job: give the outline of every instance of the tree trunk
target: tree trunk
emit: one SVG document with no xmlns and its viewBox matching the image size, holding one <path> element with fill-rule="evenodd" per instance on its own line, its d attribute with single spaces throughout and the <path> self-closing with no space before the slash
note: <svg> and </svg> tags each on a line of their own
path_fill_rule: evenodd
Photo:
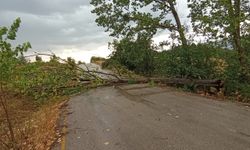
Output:
<svg viewBox="0 0 250 150">
<path fill-rule="evenodd" d="M 187 40 L 184 33 L 184 28 L 183 28 L 178 14 L 175 8 L 174 3 L 172 0 L 169 0 L 168 2 L 170 6 L 170 9 L 173 15 L 176 22 L 178 33 L 179 31 L 180 39 L 181 41 L 183 46 L 187 46 Z"/>
<path fill-rule="evenodd" d="M 235 32 L 234 39 L 237 51 L 238 51 L 239 59 L 239 61 L 241 65 L 243 73 L 244 75 L 246 72 L 245 73 L 246 69 L 246 60 L 245 55 L 246 57 L 245 51 L 241 44 L 241 39 L 240 26 L 240 22 L 241 12 L 240 10 L 241 0 L 235 0 L 234 9 L 235 7 L 235 19 L 236 17 L 235 24 Z"/>
<path fill-rule="evenodd" d="M 231 25 L 230 25 L 232 29 L 232 33 L 231 33 L 233 38 L 234 46 L 238 53 L 238 57 L 240 65 L 241 72 L 244 78 L 246 77 L 247 78 L 246 60 L 245 56 L 246 57 L 245 51 L 241 44 L 241 35 L 240 31 L 241 31 L 240 27 L 241 7 L 240 9 L 241 4 L 241 0 L 234 0 L 234 4 L 232 1 L 233 0 L 229 0 L 229 17 L 233 19 L 232 20 Z"/>
<path fill-rule="evenodd" d="M 6 105 L 7 101 L 6 103 L 5 95 L 2 85 L 0 85 L 0 103 L 2 108 L 4 112 L 5 117 L 7 122 L 7 126 L 9 130 L 11 144 L 11 148 L 13 148 L 14 150 L 18 149 L 16 147 L 15 135 L 14 134 L 13 128 L 10 117 L 8 111 L 8 109 Z"/>
</svg>

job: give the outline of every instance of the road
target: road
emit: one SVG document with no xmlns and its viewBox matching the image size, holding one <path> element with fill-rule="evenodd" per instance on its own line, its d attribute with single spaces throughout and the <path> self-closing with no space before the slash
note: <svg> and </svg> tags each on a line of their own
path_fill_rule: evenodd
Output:
<svg viewBox="0 0 250 150">
<path fill-rule="evenodd" d="M 117 87 L 104 87 L 95 89 L 81 95 L 75 97 L 70 100 L 68 108 L 69 114 L 66 119 L 67 129 L 67 133 L 61 144 L 61 149 L 72 150 L 250 150 L 250 107 L 239 104 L 230 102 L 213 100 L 174 90 L 170 88 L 153 87 L 144 84 L 140 85 L 128 85 Z"/>
<path fill-rule="evenodd" d="M 109 74 L 113 74 L 113 72 L 109 70 L 104 69 L 99 65 L 92 63 L 86 63 L 88 64 L 83 64 L 79 66 L 86 71 L 96 71 Z M 112 76 L 109 76 L 105 74 L 92 73 L 99 77 L 103 79 L 117 79 Z"/>
</svg>

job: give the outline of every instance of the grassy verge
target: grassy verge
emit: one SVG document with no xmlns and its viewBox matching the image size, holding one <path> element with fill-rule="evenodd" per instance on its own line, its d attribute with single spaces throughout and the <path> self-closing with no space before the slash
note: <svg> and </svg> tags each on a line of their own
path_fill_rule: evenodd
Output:
<svg viewBox="0 0 250 150">
<path fill-rule="evenodd" d="M 14 133 L 14 141 L 12 141 L 9 135 L 8 125 L 6 121 L 5 113 L 4 113 L 3 109 L 0 109 L 0 122 L 1 120 L 0 127 L 0 149 L 7 150 L 14 148 L 14 149 L 27 150 L 32 150 L 34 149 L 39 150 L 43 150 L 50 149 L 50 147 L 59 136 L 60 136 L 56 129 L 57 121 L 59 117 L 61 108 L 65 102 L 69 98 L 65 97 L 58 97 L 51 99 L 49 103 L 39 106 L 30 99 L 26 97 L 15 95 L 7 94 L 8 99 L 6 104 L 9 116 L 11 121 L 11 125 Z"/>
</svg>

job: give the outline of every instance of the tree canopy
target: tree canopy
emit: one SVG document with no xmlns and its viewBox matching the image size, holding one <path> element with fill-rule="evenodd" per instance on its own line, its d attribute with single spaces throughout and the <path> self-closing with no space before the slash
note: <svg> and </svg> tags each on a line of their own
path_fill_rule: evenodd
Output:
<svg viewBox="0 0 250 150">
<path fill-rule="evenodd" d="M 163 30 L 167 30 L 171 32 L 177 32 L 182 45 L 187 45 L 187 40 L 185 36 L 185 31 L 184 27 L 181 23 L 181 21 L 177 11 L 175 7 L 176 5 L 176 0 L 91 0 L 91 4 L 95 7 L 92 13 L 94 13 L 99 17 L 95 20 L 99 26 L 103 26 L 107 31 L 111 32 L 110 36 L 121 37 L 119 36 L 126 37 L 136 36 L 141 33 L 146 34 L 150 37 L 154 36 L 158 31 Z M 172 16 L 174 17 L 174 21 L 172 21 Z"/>
<path fill-rule="evenodd" d="M 196 33 L 203 33 L 203 35 L 208 36 L 210 40 L 217 40 L 219 39 L 234 47 L 234 49 L 238 51 L 238 57 L 241 64 L 242 70 L 244 74 L 249 74 L 247 68 L 246 50 L 243 46 L 242 41 L 242 37 L 249 35 L 250 31 L 250 7 L 249 0 L 193 0 L 189 0 L 189 7 L 191 11 L 190 16 L 191 16 L 193 28 Z"/>
<path fill-rule="evenodd" d="M 201 33 L 206 36 L 209 36 L 210 39 L 218 39 L 229 40 L 233 38 L 233 33 L 240 29 L 240 36 L 244 36 L 250 33 L 250 5 L 249 0 L 193 0 L 188 0 L 189 4 L 189 7 L 191 11 L 190 16 L 192 20 L 193 29 L 197 33 Z"/>
</svg>

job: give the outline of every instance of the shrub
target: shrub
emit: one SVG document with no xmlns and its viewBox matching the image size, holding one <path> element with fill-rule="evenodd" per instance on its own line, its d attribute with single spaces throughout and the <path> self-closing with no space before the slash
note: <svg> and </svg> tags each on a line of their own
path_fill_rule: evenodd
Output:
<svg viewBox="0 0 250 150">
<path fill-rule="evenodd" d="M 171 50 L 157 53 L 154 63 L 155 63 L 155 69 L 154 74 L 159 76 L 172 77 L 186 78 L 193 79 L 219 79 L 224 80 L 225 94 L 229 96 L 236 96 L 241 97 L 241 100 L 250 98 L 250 94 L 249 81 L 242 78 L 240 70 L 240 66 L 237 55 L 237 51 L 227 49 L 223 49 L 204 44 L 199 44 L 197 45 L 192 45 L 186 48 L 181 47 L 177 47 Z M 250 60 L 250 56 L 247 52 L 247 59 Z"/>
<path fill-rule="evenodd" d="M 66 95 L 71 93 L 71 90 L 76 90 L 77 86 L 79 83 L 75 80 L 73 80 L 73 78 L 77 78 L 79 74 L 78 73 L 74 68 L 72 68 L 74 62 L 65 63 L 65 64 L 53 61 L 49 62 L 45 62 L 37 61 L 39 62 L 28 63 L 24 65 L 20 65 L 16 66 L 15 71 L 13 75 L 13 85 L 17 91 L 18 92 L 31 97 L 38 102 L 42 102 L 50 97 L 57 96 Z"/>
<path fill-rule="evenodd" d="M 29 42 L 21 44 L 16 47 L 13 47 L 10 42 L 16 39 L 16 32 L 17 32 L 21 22 L 20 18 L 19 18 L 15 20 L 9 29 L 6 27 L 0 27 L 0 86 L 4 88 L 6 90 L 11 87 L 11 84 L 13 80 L 11 80 L 15 67 L 20 61 L 21 60 L 17 58 L 20 57 L 22 58 L 23 52 L 26 52 L 31 46 Z"/>
<path fill-rule="evenodd" d="M 0 90 L 1 93 L 4 88 L 4 92 L 9 91 L 16 91 L 17 93 L 26 95 L 31 97 L 35 100 L 43 100 L 48 98 L 48 97 L 67 94 L 72 92 L 76 88 L 70 88 L 77 84 L 77 81 L 73 80 L 79 72 L 76 71 L 76 64 L 74 60 L 70 58 L 67 59 L 67 63 L 59 63 L 57 56 L 52 57 L 50 62 L 43 62 L 41 57 L 36 56 L 36 62 L 31 63 L 26 61 L 23 53 L 27 51 L 31 46 L 29 42 L 21 44 L 15 47 L 11 45 L 12 41 L 16 39 L 16 35 L 21 22 L 20 17 L 13 22 L 10 28 L 4 27 L 0 27 Z"/>
<path fill-rule="evenodd" d="M 233 50 L 220 48 L 209 44 L 201 44 L 195 45 L 195 44 L 185 47 L 180 46 L 174 48 L 170 50 L 160 52 L 156 52 L 150 41 L 151 40 L 139 39 L 133 42 L 129 39 L 124 39 L 119 42 L 114 42 L 113 46 L 115 50 L 110 59 L 105 62 L 104 66 L 110 64 L 113 66 L 114 63 L 123 65 L 130 70 L 134 71 L 143 75 L 151 76 L 172 77 L 192 79 L 219 79 L 224 81 L 225 87 L 224 91 L 226 95 L 231 96 L 236 96 L 241 97 L 250 98 L 250 90 L 249 85 L 250 81 L 242 77 L 241 68 L 239 63 L 238 56 L 237 52 Z M 247 54 L 246 56 L 248 61 L 247 63 L 250 64 L 250 58 L 249 41 L 245 39 L 242 44 L 246 50 Z"/>
<path fill-rule="evenodd" d="M 204 45 L 198 44 L 200 45 L 192 45 L 186 48 L 182 47 L 177 47 L 171 50 L 160 52 L 156 55 L 155 60 L 155 64 L 156 68 L 155 70 L 155 74 L 162 76 L 175 77 L 183 78 L 198 79 L 209 79 L 218 78 L 222 76 L 224 71 L 227 66 L 226 61 L 222 56 L 222 52 L 226 50 L 219 49 L 208 45 Z"/>
<path fill-rule="evenodd" d="M 151 45 L 151 41 L 143 38 L 135 41 L 126 38 L 120 41 L 116 41 L 112 43 L 113 47 L 115 50 L 110 57 L 110 58 L 114 63 L 114 61 L 126 67 L 130 70 L 134 71 L 137 73 L 147 75 L 151 75 L 154 69 L 154 65 L 153 61 L 154 61 L 153 57 L 155 52 L 152 50 L 155 49 Z"/>
<path fill-rule="evenodd" d="M 227 59 L 228 66 L 226 70 L 222 79 L 225 83 L 224 88 L 225 86 L 225 94 L 231 96 L 237 96 L 238 98 L 238 100 L 246 101 L 250 99 L 250 81 L 242 77 L 240 66 L 237 55 L 237 52 L 234 51 L 229 54 L 225 52 L 225 56 L 227 54 L 226 61 Z M 249 52 L 247 55 L 248 63 L 250 62 L 250 57 Z M 247 68 L 248 70 L 250 69 L 248 68 Z"/>
</svg>

